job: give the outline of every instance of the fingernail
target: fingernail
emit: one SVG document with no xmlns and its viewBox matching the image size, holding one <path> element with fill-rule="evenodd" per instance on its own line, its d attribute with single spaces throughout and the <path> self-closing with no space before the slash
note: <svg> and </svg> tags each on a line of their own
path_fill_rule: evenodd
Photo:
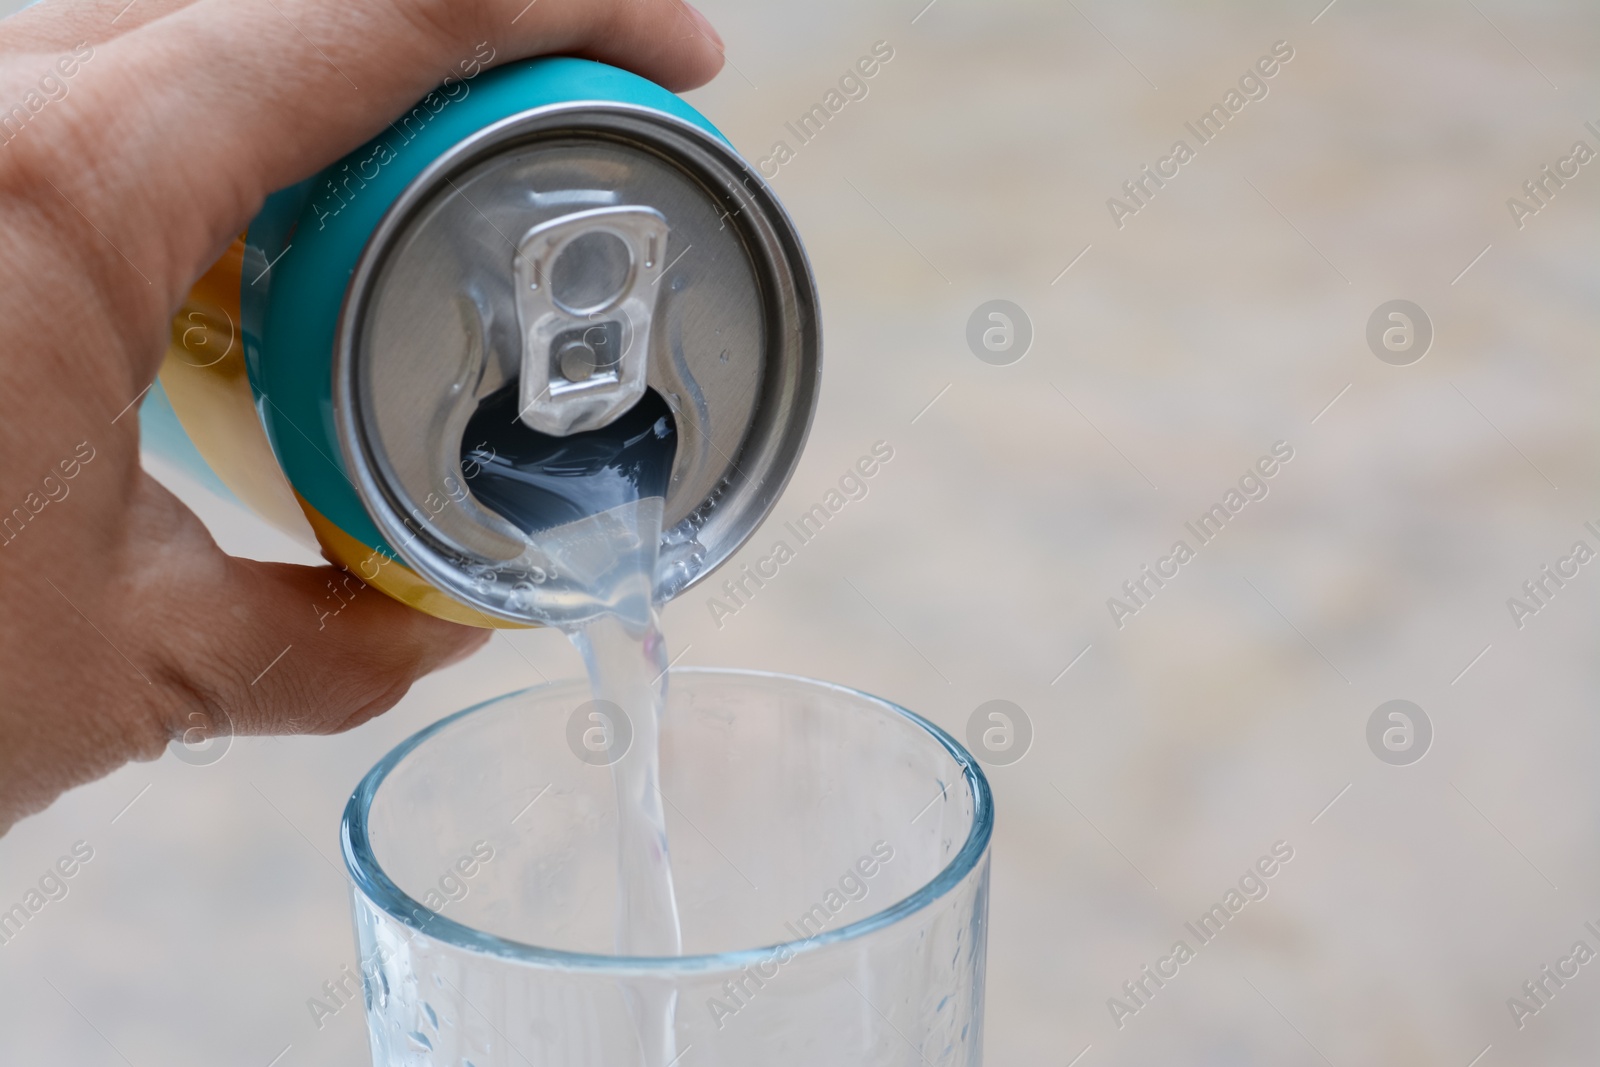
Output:
<svg viewBox="0 0 1600 1067">
<path fill-rule="evenodd" d="M 720 53 L 725 51 L 725 45 L 720 36 L 705 15 L 690 4 L 685 2 L 684 6 L 697 26 L 703 34 L 715 47 Z"/>
</svg>

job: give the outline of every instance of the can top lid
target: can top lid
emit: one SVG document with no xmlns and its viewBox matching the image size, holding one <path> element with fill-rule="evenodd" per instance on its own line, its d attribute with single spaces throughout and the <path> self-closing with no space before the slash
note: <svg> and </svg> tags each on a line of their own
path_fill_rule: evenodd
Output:
<svg viewBox="0 0 1600 1067">
<path fill-rule="evenodd" d="M 520 422 L 551 436 L 587 433 L 636 407 L 648 387 L 671 412 L 678 442 L 667 489 L 658 597 L 671 597 L 712 569 L 741 545 L 771 508 L 797 461 L 815 403 L 821 363 L 815 286 L 792 224 L 765 183 L 724 142 L 681 120 L 645 107 L 583 101 L 540 108 L 507 118 L 454 145 L 414 179 L 388 210 L 363 251 L 346 294 L 334 359 L 335 419 L 348 467 L 370 515 L 407 563 L 436 585 L 488 615 L 517 622 L 561 622 L 569 600 L 537 541 L 470 491 L 462 460 L 479 442 L 463 440 L 469 423 L 489 399 L 516 390 Z"/>
</svg>

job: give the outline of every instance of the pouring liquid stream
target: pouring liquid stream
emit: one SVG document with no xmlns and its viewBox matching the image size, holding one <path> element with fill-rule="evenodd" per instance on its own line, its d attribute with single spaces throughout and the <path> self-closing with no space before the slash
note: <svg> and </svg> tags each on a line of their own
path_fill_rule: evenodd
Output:
<svg viewBox="0 0 1600 1067">
<path fill-rule="evenodd" d="M 610 764 L 617 803 L 617 887 L 615 951 L 622 956 L 680 956 L 682 940 L 671 870 L 659 773 L 660 718 L 665 705 L 668 660 L 654 601 L 665 493 L 676 444 L 674 424 L 664 401 L 652 392 L 610 426 L 564 438 L 549 437 L 527 429 L 517 419 L 514 385 L 487 399 L 469 424 L 464 440 L 481 442 L 462 456 L 473 493 L 537 541 L 558 575 L 587 602 L 562 628 L 583 656 L 592 689 L 590 720 L 608 759 L 626 742 L 626 749 Z M 635 1022 L 644 1067 L 667 1067 L 677 1059 L 675 1026 L 676 990 L 640 982 L 623 986 Z"/>
<path fill-rule="evenodd" d="M 675 956 L 681 954 L 682 944 L 659 781 L 659 727 L 665 698 L 667 660 L 653 605 L 645 598 L 646 611 L 632 617 L 607 613 L 568 635 L 584 656 L 595 700 L 608 701 L 627 711 L 634 732 L 628 751 L 611 766 L 618 811 L 616 952 L 626 956 Z M 639 1034 L 645 1067 L 668 1067 L 678 1056 L 675 1031 L 676 990 L 640 983 L 623 988 Z M 653 540 L 660 535 L 646 530 L 640 532 Z"/>
</svg>

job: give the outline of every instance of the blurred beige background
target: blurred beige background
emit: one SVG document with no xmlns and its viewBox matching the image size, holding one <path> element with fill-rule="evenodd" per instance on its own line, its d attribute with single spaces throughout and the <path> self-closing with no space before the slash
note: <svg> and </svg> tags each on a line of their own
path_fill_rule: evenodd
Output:
<svg viewBox="0 0 1600 1067">
<path fill-rule="evenodd" d="M 808 451 L 776 518 L 805 510 L 876 440 L 892 443 L 894 461 L 751 605 L 717 629 L 699 589 L 667 608 L 668 638 L 685 663 L 767 668 L 844 682 L 904 703 L 962 736 L 979 703 L 1006 698 L 1026 710 L 1036 737 L 1023 760 L 989 771 L 997 794 L 986 1062 L 991 1065 L 1593 1064 L 1600 1048 L 1600 963 L 1585 966 L 1519 1029 L 1506 1002 L 1600 923 L 1600 733 L 1596 721 L 1599 568 L 1586 567 L 1518 630 L 1506 601 L 1599 523 L 1600 164 L 1585 167 L 1519 230 L 1505 202 L 1600 123 L 1600 12 L 1592 4 L 1501 0 L 1254 3 L 968 0 L 785 4 L 705 0 L 728 45 L 729 69 L 691 99 L 754 160 L 880 39 L 894 58 L 773 180 L 807 238 L 825 301 L 827 380 Z M 355 956 L 335 831 L 356 779 L 395 742 L 449 710 L 580 667 L 561 635 L 536 631 L 496 641 L 476 658 L 422 684 L 392 714 L 339 739 L 239 740 L 218 764 L 195 767 L 168 756 L 76 791 L 0 839 L 0 905 L 10 906 L 77 840 L 95 849 L 69 891 L 0 951 L 0 1063 L 185 1067 L 350 1065 L 368 1062 L 359 1004 L 316 1026 L 306 1003 Z M 1295 458 L 1121 630 L 1105 604 L 1280 440 Z M 1105 201 L 1158 157 L 1280 39 L 1295 55 L 1232 122 L 1119 230 Z M 1253 902 L 1119 1030 L 1107 1005 L 1279 840 L 1295 853 Z M 1381 363 L 1364 338 L 1374 308 L 1401 297 L 1425 308 L 1436 335 L 1427 357 L 1407 367 Z M 1035 331 L 1027 357 L 1007 367 L 981 363 L 964 339 L 968 316 L 997 297 L 1022 306 Z M 1416 702 L 1433 723 L 1432 750 L 1410 767 L 1382 763 L 1365 740 L 1373 709 L 1396 697 Z M 300 559 L 286 541 L 152 461 L 233 552 Z"/>
</svg>

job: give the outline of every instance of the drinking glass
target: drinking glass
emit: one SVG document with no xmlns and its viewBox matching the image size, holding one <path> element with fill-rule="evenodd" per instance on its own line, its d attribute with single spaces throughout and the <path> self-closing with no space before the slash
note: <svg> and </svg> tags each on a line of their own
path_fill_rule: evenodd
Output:
<svg viewBox="0 0 1600 1067">
<path fill-rule="evenodd" d="M 406 740 L 367 774 L 347 805 L 341 832 L 352 892 L 374 1063 L 380 1067 L 669 1067 L 975 1066 L 981 1063 L 991 804 L 988 782 L 972 757 L 944 731 L 909 711 L 847 687 L 753 671 L 673 670 L 660 732 L 660 786 L 683 941 L 681 956 L 630 957 L 614 954 L 618 895 L 617 806 L 608 763 L 643 755 L 625 714 L 596 705 L 585 682 L 555 683 L 507 695 L 444 719 Z"/>
</svg>

